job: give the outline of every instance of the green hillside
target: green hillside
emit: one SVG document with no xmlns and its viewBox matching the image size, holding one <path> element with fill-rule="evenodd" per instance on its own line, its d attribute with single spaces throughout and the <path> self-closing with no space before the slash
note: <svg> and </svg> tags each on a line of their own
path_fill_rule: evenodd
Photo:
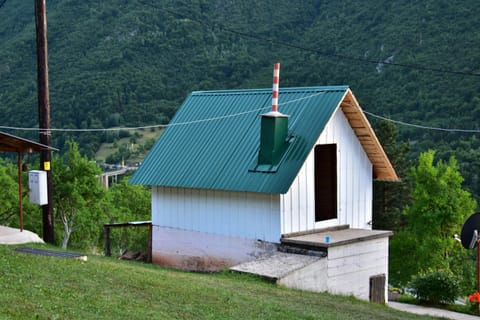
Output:
<svg viewBox="0 0 480 320">
<path fill-rule="evenodd" d="M 384 305 L 364 302 L 348 297 L 334 296 L 322 293 L 304 292 L 286 289 L 250 276 L 230 273 L 204 274 L 177 271 L 140 263 L 125 263 L 116 259 L 89 256 L 87 262 L 72 259 L 38 256 L 15 252 L 12 247 L 1 245 L 0 250 L 1 276 L 0 319 L 202 319 L 352 319 L 359 320 L 382 319 L 433 319 L 426 316 L 418 316 L 394 310 Z"/>
<path fill-rule="evenodd" d="M 396 1 L 374 0 L 367 1 L 273 0 L 254 1 L 250 0 L 187 0 L 77 1 L 48 1 L 49 66 L 52 128 L 84 129 L 167 124 L 188 93 L 194 90 L 271 87 L 272 65 L 276 60 L 282 63 L 280 86 L 300 86 L 348 84 L 366 112 L 417 125 L 414 127 L 397 124 L 401 139 L 412 142 L 412 158 L 429 148 L 435 148 L 441 157 L 456 156 L 469 187 L 479 198 L 480 146 L 479 131 L 480 105 L 480 31 L 480 8 L 474 0 L 456 1 Z M 3 127 L 37 127 L 35 38 L 34 3 L 8 0 L 0 9 L 0 129 L 36 140 L 37 133 L 31 131 L 9 130 Z M 119 138 L 113 133 L 59 131 L 53 134 L 53 144 L 62 149 L 66 139 L 74 138 L 86 154 L 93 157 L 103 143 Z M 477 130 L 472 132 L 454 132 L 431 128 Z M 369 114 L 373 126 L 380 120 Z"/>
</svg>

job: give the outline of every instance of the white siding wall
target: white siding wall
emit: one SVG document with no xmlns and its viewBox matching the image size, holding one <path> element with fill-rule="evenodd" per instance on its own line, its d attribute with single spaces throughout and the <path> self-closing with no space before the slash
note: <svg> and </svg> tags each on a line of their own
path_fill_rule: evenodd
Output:
<svg viewBox="0 0 480 320">
<path fill-rule="evenodd" d="M 338 214 L 338 219 L 316 223 L 315 219 L 314 154 L 313 149 L 311 152 L 287 194 L 281 196 L 282 226 L 282 234 L 346 224 L 353 228 L 362 228 L 371 229 L 372 210 L 373 185 L 372 180 L 372 165 L 342 111 L 338 109 L 319 138 L 316 144 L 337 144 Z"/>
<path fill-rule="evenodd" d="M 184 230 L 196 231 L 227 236 L 252 239 L 278 243 L 280 238 L 280 195 L 240 192 L 218 191 L 198 189 L 193 189 L 162 187 L 152 187 L 152 222 L 154 226 L 169 227 Z"/>
</svg>

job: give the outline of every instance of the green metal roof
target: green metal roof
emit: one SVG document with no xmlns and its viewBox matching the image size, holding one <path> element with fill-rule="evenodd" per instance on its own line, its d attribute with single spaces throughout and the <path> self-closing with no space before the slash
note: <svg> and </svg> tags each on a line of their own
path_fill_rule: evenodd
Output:
<svg viewBox="0 0 480 320">
<path fill-rule="evenodd" d="M 272 97 L 271 89 L 208 91 L 193 92 L 186 99 L 165 131 L 156 143 L 130 181 L 135 184 L 207 189 L 275 193 L 286 193 L 312 148 L 348 90 L 347 86 L 323 87 L 281 88 L 279 96 L 279 111 L 288 116 L 289 145 L 279 164 L 271 170 L 255 171 L 259 152 L 261 115 L 270 110 Z"/>
</svg>

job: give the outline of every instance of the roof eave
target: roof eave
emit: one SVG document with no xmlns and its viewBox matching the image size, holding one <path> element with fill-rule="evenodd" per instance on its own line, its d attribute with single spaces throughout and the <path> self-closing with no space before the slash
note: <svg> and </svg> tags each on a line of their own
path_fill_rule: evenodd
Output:
<svg viewBox="0 0 480 320">
<path fill-rule="evenodd" d="M 347 118 L 350 125 L 354 131 L 373 166 L 373 173 L 375 181 L 376 180 L 398 182 L 400 180 L 393 167 L 370 124 L 358 102 L 350 89 L 348 88 L 340 105 L 343 112 Z"/>
<path fill-rule="evenodd" d="M 16 152 L 20 153 L 25 152 L 25 153 L 38 152 L 44 150 L 54 151 L 58 151 L 58 149 L 42 144 L 23 138 L 9 134 L 4 132 L 0 132 L 0 152 Z"/>
</svg>

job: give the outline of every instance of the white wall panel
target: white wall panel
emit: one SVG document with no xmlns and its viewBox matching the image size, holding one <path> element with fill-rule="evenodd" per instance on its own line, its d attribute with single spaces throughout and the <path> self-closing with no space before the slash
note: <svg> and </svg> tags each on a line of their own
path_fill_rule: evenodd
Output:
<svg viewBox="0 0 480 320">
<path fill-rule="evenodd" d="M 337 144 L 338 214 L 338 219 L 315 223 L 315 209 L 314 154 L 312 150 L 288 192 L 281 196 L 282 223 L 281 228 L 283 234 L 327 227 L 342 224 L 348 224 L 354 228 L 372 228 L 368 223 L 372 217 L 372 198 L 373 194 L 372 171 L 372 165 L 342 111 L 338 109 L 319 138 L 316 144 Z"/>
<path fill-rule="evenodd" d="M 280 195 L 241 192 L 219 191 L 208 190 L 164 187 L 153 187 L 152 192 L 152 221 L 153 225 L 201 232 L 273 242 L 278 243 L 280 238 Z"/>
</svg>

